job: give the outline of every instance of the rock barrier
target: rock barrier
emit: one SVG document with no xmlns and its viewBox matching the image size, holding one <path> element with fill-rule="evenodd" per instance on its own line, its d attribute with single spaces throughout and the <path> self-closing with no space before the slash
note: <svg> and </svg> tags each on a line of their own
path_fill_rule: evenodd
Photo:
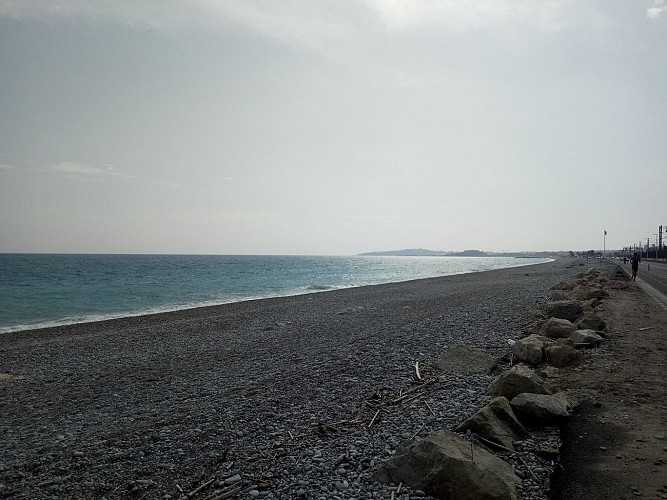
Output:
<svg viewBox="0 0 667 500">
<path fill-rule="evenodd" d="M 543 466 L 553 468 L 558 460 L 561 441 L 558 435 L 558 426 L 568 419 L 575 405 L 567 392 L 560 390 L 543 377 L 579 361 L 579 350 L 595 348 L 605 340 L 606 323 L 595 314 L 595 309 L 609 294 L 605 289 L 610 280 L 598 270 L 592 269 L 578 275 L 574 281 L 556 283 L 552 288 L 552 297 L 543 310 L 536 311 L 526 324 L 523 337 L 512 344 L 509 366 L 492 381 L 486 392 L 492 399 L 472 416 L 455 427 L 455 432 L 444 430 L 432 432 L 425 438 L 408 440 L 400 445 L 391 459 L 378 470 L 374 477 L 380 482 L 405 484 L 440 499 L 475 499 L 514 500 L 519 498 L 520 479 L 516 461 L 523 461 L 521 452 L 532 451 L 545 462 Z M 449 352 L 438 364 L 443 368 Z M 534 367 L 543 366 L 539 376 Z M 471 353 L 466 352 L 466 358 L 475 359 Z M 549 486 L 537 485 L 537 489 Z"/>
</svg>

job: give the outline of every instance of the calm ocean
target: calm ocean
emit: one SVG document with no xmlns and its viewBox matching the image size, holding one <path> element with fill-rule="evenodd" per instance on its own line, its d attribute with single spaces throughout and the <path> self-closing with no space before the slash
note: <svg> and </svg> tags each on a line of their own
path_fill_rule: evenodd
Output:
<svg viewBox="0 0 667 500">
<path fill-rule="evenodd" d="M 77 323 L 270 297 L 291 295 L 358 286 L 481 271 L 547 262 L 548 259 L 504 257 L 386 257 L 356 256 L 349 257 L 162 255 L 118 255 L 0 254 L 0 333 L 39 327 Z"/>
</svg>

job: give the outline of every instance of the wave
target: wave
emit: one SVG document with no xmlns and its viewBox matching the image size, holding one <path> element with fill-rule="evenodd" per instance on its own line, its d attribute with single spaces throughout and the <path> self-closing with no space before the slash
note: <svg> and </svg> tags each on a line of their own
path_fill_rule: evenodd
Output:
<svg viewBox="0 0 667 500">
<path fill-rule="evenodd" d="M 48 328 L 85 323 L 179 311 L 203 307 L 215 306 L 246 301 L 317 293 L 377 284 L 398 282 L 431 277 L 478 272 L 500 268 L 499 267 L 476 261 L 476 265 L 458 269 L 446 268 L 433 272 L 430 276 L 415 276 L 393 275 L 375 272 L 366 276 L 356 276 L 356 280 L 338 284 L 330 284 L 314 283 L 299 285 L 278 292 L 274 290 L 245 295 L 239 294 L 214 297 L 204 300 L 194 300 L 190 302 L 173 302 L 154 307 L 146 307 L 135 310 L 118 310 L 111 312 L 100 312 L 93 314 L 72 315 L 58 319 L 53 319 L 0 326 L 0 334 L 27 330 Z M 506 262 L 504 267 L 513 267 L 527 264 L 523 262 Z M 548 262 L 554 259 L 539 259 L 535 264 Z M 387 259 L 397 259 L 392 256 Z"/>
</svg>

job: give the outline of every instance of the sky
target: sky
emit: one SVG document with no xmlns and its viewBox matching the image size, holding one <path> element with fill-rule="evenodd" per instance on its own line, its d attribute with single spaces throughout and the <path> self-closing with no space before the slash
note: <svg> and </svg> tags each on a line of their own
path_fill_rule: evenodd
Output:
<svg viewBox="0 0 667 500">
<path fill-rule="evenodd" d="M 612 249 L 655 240 L 659 225 L 667 225 L 667 3 L 660 0 L 59 0 L 0 0 L 0 252 L 271 254 L 348 255 L 362 252 L 411 248 L 506 251 Z"/>
</svg>

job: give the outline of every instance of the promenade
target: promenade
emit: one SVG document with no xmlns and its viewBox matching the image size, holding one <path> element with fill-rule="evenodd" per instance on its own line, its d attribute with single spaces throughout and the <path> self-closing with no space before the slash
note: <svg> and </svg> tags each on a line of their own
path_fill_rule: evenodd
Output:
<svg viewBox="0 0 667 500">
<path fill-rule="evenodd" d="M 667 262 L 652 260 L 643 260 L 640 264 L 637 277 L 637 283 L 664 308 L 667 308 Z M 629 273 L 629 264 L 627 264 L 627 268 Z"/>
</svg>

